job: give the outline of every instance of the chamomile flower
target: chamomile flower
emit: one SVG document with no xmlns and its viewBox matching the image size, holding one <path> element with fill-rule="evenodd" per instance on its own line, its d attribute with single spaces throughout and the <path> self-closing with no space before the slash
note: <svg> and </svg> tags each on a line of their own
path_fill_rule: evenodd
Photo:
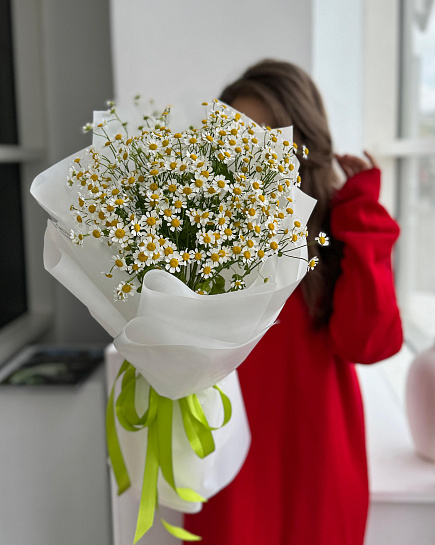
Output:
<svg viewBox="0 0 435 545">
<path fill-rule="evenodd" d="M 171 273 L 180 272 L 182 264 L 182 259 L 179 253 L 175 252 L 166 257 L 166 263 L 165 268 Z"/>
<path fill-rule="evenodd" d="M 203 278 L 207 279 L 213 276 L 214 272 L 214 266 L 212 262 L 208 261 L 202 266 L 201 270 L 200 268 L 201 275 L 202 273 Z"/>
<path fill-rule="evenodd" d="M 119 255 L 113 255 L 111 258 L 112 261 L 118 270 L 124 271 L 127 269 L 127 265 L 124 257 L 118 254 Z"/>
<path fill-rule="evenodd" d="M 115 301 L 121 301 L 125 302 L 127 298 L 127 297 L 132 296 L 134 295 L 136 291 L 136 287 L 130 282 L 121 281 L 118 285 L 114 290 L 114 297 Z"/>
<path fill-rule="evenodd" d="M 143 254 L 151 258 L 157 254 L 162 256 L 162 248 L 158 239 L 154 236 L 150 234 L 144 238 L 139 246 L 139 248 Z"/>
<path fill-rule="evenodd" d="M 161 218 L 156 210 L 151 210 L 147 212 L 141 218 L 142 224 L 147 230 L 148 231 L 154 232 L 158 229 L 162 222 Z"/>
<path fill-rule="evenodd" d="M 117 223 L 116 225 L 112 226 L 109 233 L 109 237 L 111 241 L 118 244 L 119 246 L 124 247 L 128 245 L 131 235 L 129 230 L 124 223 Z"/>
<path fill-rule="evenodd" d="M 203 229 L 204 230 L 200 231 L 196 234 L 196 238 L 199 244 L 203 245 L 207 247 L 214 244 L 216 239 L 215 234 L 211 231 L 206 231 Z"/>
<path fill-rule="evenodd" d="M 213 178 L 212 183 L 212 187 L 217 191 L 215 192 L 220 192 L 223 194 L 228 191 L 228 180 L 222 175 L 218 175 Z"/>
<path fill-rule="evenodd" d="M 328 246 L 329 244 L 329 237 L 324 232 L 320 232 L 318 237 L 315 237 L 315 240 L 322 246 Z"/>
<path fill-rule="evenodd" d="M 307 266 L 308 270 L 312 270 L 315 268 L 319 261 L 319 258 L 316 256 L 313 257 L 313 258 L 309 260 Z"/>
<path fill-rule="evenodd" d="M 231 291 L 238 291 L 244 289 L 246 286 L 246 284 L 242 278 L 236 278 L 231 284 Z"/>
<path fill-rule="evenodd" d="M 143 247 L 139 247 L 133 254 L 134 264 L 138 265 L 137 266 L 137 267 L 136 271 L 141 270 L 146 266 L 147 266 L 147 262 L 148 262 L 152 261 L 148 253 L 144 251 Z"/>
<path fill-rule="evenodd" d="M 74 243 L 80 246 L 84 245 L 83 244 L 85 235 L 80 231 L 79 230 L 75 231 L 72 229 L 71 228 L 70 235 L 70 240 Z"/>
</svg>

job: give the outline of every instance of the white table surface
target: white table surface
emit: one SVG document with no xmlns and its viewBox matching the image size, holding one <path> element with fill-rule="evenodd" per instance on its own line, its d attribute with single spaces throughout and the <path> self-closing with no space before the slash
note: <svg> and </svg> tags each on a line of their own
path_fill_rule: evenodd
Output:
<svg viewBox="0 0 435 545">
<path fill-rule="evenodd" d="M 372 365 L 356 365 L 363 396 L 366 426 L 371 502 L 402 502 L 435 503 L 435 464 L 419 456 L 415 451 L 406 415 L 405 398 L 406 374 L 413 356 L 405 346 L 400 353 L 388 360 Z"/>
</svg>

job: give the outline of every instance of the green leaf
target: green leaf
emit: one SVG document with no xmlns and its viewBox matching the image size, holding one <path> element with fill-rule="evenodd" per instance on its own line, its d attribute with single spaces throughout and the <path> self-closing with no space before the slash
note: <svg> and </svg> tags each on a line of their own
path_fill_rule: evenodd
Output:
<svg viewBox="0 0 435 545">
<path fill-rule="evenodd" d="M 225 291 L 225 279 L 220 275 L 216 275 L 213 279 L 213 286 L 210 292 L 210 295 L 218 294 L 226 292 Z"/>
<path fill-rule="evenodd" d="M 200 290 L 207 293 L 210 293 L 211 288 L 208 280 L 205 281 L 195 285 L 196 290 Z"/>
</svg>

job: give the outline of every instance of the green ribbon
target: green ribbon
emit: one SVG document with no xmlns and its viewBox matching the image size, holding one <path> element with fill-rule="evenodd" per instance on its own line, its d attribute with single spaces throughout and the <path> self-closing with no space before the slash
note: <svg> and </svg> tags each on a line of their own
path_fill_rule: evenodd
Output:
<svg viewBox="0 0 435 545">
<path fill-rule="evenodd" d="M 108 451 L 118 488 L 118 496 L 129 488 L 131 484 L 117 435 L 115 424 L 115 414 L 122 427 L 128 431 L 133 432 L 148 428 L 148 440 L 142 490 L 134 544 L 153 526 L 155 511 L 158 507 L 157 484 L 159 467 L 165 479 L 181 499 L 190 502 L 206 502 L 207 500 L 191 489 L 176 487 L 173 473 L 172 450 L 172 435 L 173 401 L 166 397 L 159 395 L 150 385 L 148 407 L 142 417 L 137 413 L 135 401 L 137 376 L 135 369 L 126 359 L 122 365 L 112 387 L 108 402 L 106 417 L 106 424 Z M 215 450 L 212 431 L 222 428 L 231 418 L 231 401 L 216 384 L 214 388 L 219 392 L 223 407 L 224 415 L 222 426 L 214 427 L 209 425 L 199 400 L 195 394 L 184 397 L 177 400 L 181 410 L 184 428 L 191 447 L 199 457 L 203 458 Z M 203 538 L 172 525 L 161 518 L 162 523 L 169 533 L 178 538 L 187 541 L 197 541 Z M 115 403 L 114 386 L 123 374 L 121 391 Z"/>
</svg>

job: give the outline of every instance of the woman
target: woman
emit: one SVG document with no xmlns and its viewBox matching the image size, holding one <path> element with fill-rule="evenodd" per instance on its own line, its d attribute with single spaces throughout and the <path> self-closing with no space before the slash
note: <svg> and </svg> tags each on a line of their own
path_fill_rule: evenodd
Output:
<svg viewBox="0 0 435 545">
<path fill-rule="evenodd" d="M 318 200 L 307 227 L 312 239 L 322 230 L 330 236 L 331 243 L 329 247 L 311 246 L 311 255 L 319 255 L 320 263 L 314 271 L 309 272 L 283 308 L 278 323 L 267 334 L 238 370 L 252 434 L 252 445 L 244 466 L 234 481 L 205 505 L 201 513 L 186 517 L 185 528 L 202 536 L 204 545 L 363 545 L 369 499 L 363 406 L 354 363 L 371 364 L 395 354 L 402 345 L 402 327 L 396 302 L 391 262 L 391 249 L 400 232 L 398 226 L 379 203 L 380 171 L 370 155 L 365 159 L 345 155 L 336 157 L 348 181 L 341 188 L 333 164 L 332 142 L 321 97 L 310 77 L 300 68 L 286 62 L 264 61 L 247 70 L 243 76 L 223 91 L 221 99 L 257 122 L 275 128 L 293 124 L 295 143 L 309 147 L 309 158 L 301 161 L 302 190 Z"/>
</svg>

